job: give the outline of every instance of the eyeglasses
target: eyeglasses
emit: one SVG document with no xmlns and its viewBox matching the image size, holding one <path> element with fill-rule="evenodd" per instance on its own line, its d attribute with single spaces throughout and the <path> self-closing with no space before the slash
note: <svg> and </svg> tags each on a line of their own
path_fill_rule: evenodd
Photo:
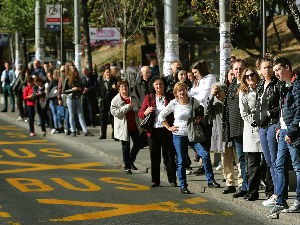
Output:
<svg viewBox="0 0 300 225">
<path fill-rule="evenodd" d="M 251 77 L 252 78 L 256 76 L 256 73 L 252 73 L 244 76 L 246 77 L 244 78 L 249 79 Z"/>
</svg>

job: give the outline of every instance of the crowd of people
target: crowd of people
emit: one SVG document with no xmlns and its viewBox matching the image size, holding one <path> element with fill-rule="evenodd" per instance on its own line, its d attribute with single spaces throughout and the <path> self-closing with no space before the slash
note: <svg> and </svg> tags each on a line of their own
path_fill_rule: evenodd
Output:
<svg viewBox="0 0 300 225">
<path fill-rule="evenodd" d="M 21 65 L 16 69 L 17 75 L 10 68 L 9 62 L 5 62 L 5 69 L 2 74 L 1 79 L 4 96 L 4 113 L 8 110 L 8 96 L 10 96 L 12 105 L 11 112 L 15 111 L 15 95 L 17 98 L 18 120 L 29 120 L 30 137 L 35 135 L 34 125 L 35 111 L 39 116 L 39 122 L 44 136 L 46 135 L 46 126 L 50 126 L 52 134 L 59 133 L 75 136 L 82 130 L 85 136 L 94 136 L 87 130 L 87 126 L 96 126 L 96 114 L 100 114 L 100 139 L 107 139 L 107 127 L 110 123 L 114 131 L 110 136 L 121 143 L 125 174 L 130 174 L 137 169 L 134 163 L 139 150 L 148 145 L 150 151 L 152 187 L 160 187 L 160 165 L 162 156 L 170 185 L 177 188 L 177 176 L 182 194 L 190 194 L 186 177 L 190 172 L 191 160 L 188 153 L 189 146 L 195 153 L 195 160 L 202 162 L 195 174 L 205 174 L 209 188 L 219 188 L 220 184 L 216 183 L 209 152 L 217 152 L 221 153 L 224 180 L 226 184 L 222 194 L 232 194 L 233 198 L 243 198 L 248 201 L 258 200 L 260 185 L 264 186 L 268 200 L 261 202 L 265 207 L 274 207 L 268 216 L 277 215 L 281 212 L 300 212 L 300 76 L 292 71 L 292 66 L 289 60 L 282 57 L 274 58 L 265 56 L 252 67 L 243 60 L 232 57 L 231 69 L 227 73 L 225 83 L 216 82 L 216 78 L 211 72 L 208 64 L 204 59 L 194 63 L 189 70 L 184 68 L 178 59 L 171 63 L 169 76 L 160 76 L 156 57 L 151 57 L 149 65 L 137 68 L 132 60 L 126 71 L 120 71 L 116 63 L 104 65 L 100 73 L 94 63 L 92 72 L 85 68 L 80 73 L 71 61 L 57 69 L 53 68 L 53 63 L 45 63 L 43 68 L 37 59 L 25 69 Z M 286 201 L 288 197 L 289 171 L 293 169 L 297 174 L 297 186 L 294 204 L 289 207 Z M 238 168 L 237 186 L 234 177 L 234 165 Z M 131 149 L 130 139 L 133 143 Z"/>
</svg>

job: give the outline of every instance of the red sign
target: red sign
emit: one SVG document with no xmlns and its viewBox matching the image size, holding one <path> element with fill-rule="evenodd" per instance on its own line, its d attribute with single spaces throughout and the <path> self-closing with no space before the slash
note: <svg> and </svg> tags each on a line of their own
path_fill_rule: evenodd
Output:
<svg viewBox="0 0 300 225">
<path fill-rule="evenodd" d="M 48 18 L 47 17 L 46 22 L 60 22 L 60 18 Z"/>
</svg>

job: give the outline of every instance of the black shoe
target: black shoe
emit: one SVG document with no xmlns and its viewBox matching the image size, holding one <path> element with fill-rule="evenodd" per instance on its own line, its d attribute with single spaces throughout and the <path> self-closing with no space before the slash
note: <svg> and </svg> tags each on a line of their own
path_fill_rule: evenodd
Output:
<svg viewBox="0 0 300 225">
<path fill-rule="evenodd" d="M 223 177 L 222 182 L 226 182 L 226 179 L 224 178 Z"/>
<path fill-rule="evenodd" d="M 104 135 L 102 135 L 98 138 L 101 139 L 106 139 L 106 136 Z"/>
<path fill-rule="evenodd" d="M 211 182 L 213 183 L 208 183 L 208 187 L 213 188 L 220 188 L 220 184 L 219 184 L 215 181 Z"/>
<path fill-rule="evenodd" d="M 66 135 L 70 135 L 71 133 L 71 131 L 69 130 L 67 130 Z"/>
<path fill-rule="evenodd" d="M 233 198 L 235 198 L 244 197 L 247 193 L 247 191 L 239 189 L 238 191 L 233 194 Z"/>
<path fill-rule="evenodd" d="M 132 174 L 131 169 L 125 169 L 125 174 Z"/>
<path fill-rule="evenodd" d="M 136 166 L 132 163 L 131 165 L 131 169 L 134 170 L 138 170 Z"/>
<path fill-rule="evenodd" d="M 4 109 L 0 112 L 7 112 L 7 109 Z"/>
<path fill-rule="evenodd" d="M 160 184 L 158 183 L 152 183 L 151 187 L 159 187 Z"/>
<path fill-rule="evenodd" d="M 183 187 L 182 189 L 181 187 L 181 193 L 186 194 L 190 194 L 190 192 L 187 187 Z"/>
<path fill-rule="evenodd" d="M 91 133 L 89 132 L 87 132 L 83 134 L 85 135 L 83 136 L 95 136 Z"/>
<path fill-rule="evenodd" d="M 236 193 L 234 192 L 236 192 L 236 188 L 233 186 L 226 186 L 224 190 L 223 189 L 222 194 Z"/>
<path fill-rule="evenodd" d="M 76 137 L 76 132 L 73 132 L 72 135 L 72 137 Z"/>
<path fill-rule="evenodd" d="M 258 200 L 259 196 L 258 194 L 250 194 L 244 198 L 246 201 L 254 201 Z"/>
<path fill-rule="evenodd" d="M 197 177 L 198 176 L 205 174 L 204 166 L 203 165 L 199 167 L 194 173 Z"/>
<path fill-rule="evenodd" d="M 15 112 L 15 109 L 12 109 L 11 112 Z"/>
<path fill-rule="evenodd" d="M 78 129 L 76 133 L 78 134 L 76 135 L 80 135 L 80 131 Z"/>
<path fill-rule="evenodd" d="M 171 187 L 177 187 L 177 183 L 175 182 L 171 182 L 170 185 L 171 183 Z"/>
</svg>

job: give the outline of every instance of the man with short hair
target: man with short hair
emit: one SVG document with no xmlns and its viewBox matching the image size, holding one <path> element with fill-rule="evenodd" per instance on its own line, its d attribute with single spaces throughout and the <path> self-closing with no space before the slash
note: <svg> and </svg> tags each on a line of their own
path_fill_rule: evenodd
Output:
<svg viewBox="0 0 300 225">
<path fill-rule="evenodd" d="M 10 69 L 10 62 L 6 61 L 4 65 L 5 66 L 5 70 L 2 73 L 1 79 L 3 91 L 4 99 L 4 109 L 0 112 L 7 112 L 8 99 L 8 95 L 10 96 L 12 107 L 11 112 L 14 112 L 15 110 L 15 100 L 14 95 L 12 89 L 12 85 L 16 79 L 14 71 Z"/>
<path fill-rule="evenodd" d="M 133 94 L 136 100 L 138 105 L 138 109 L 140 109 L 144 100 L 144 97 L 149 94 L 150 94 L 151 85 L 150 82 L 151 72 L 149 67 L 147 66 L 143 66 L 141 69 L 141 76 L 138 77 L 136 84 L 134 87 Z"/>
<path fill-rule="evenodd" d="M 151 56 L 150 59 L 150 64 L 149 66 L 151 71 L 151 75 L 152 77 L 157 76 L 159 76 L 160 75 L 158 63 L 158 59 L 157 56 Z"/>
<path fill-rule="evenodd" d="M 34 69 L 31 75 L 34 77 L 36 76 L 40 76 L 42 77 L 45 82 L 47 78 L 46 76 L 46 73 L 44 69 L 41 65 L 41 62 L 38 60 L 34 60 L 33 65 Z"/>
<path fill-rule="evenodd" d="M 300 212 L 300 75 L 297 73 L 293 73 L 290 61 L 286 57 L 281 57 L 273 60 L 273 70 L 275 74 L 282 82 L 280 93 L 280 119 L 277 125 L 276 136 L 278 143 L 278 149 L 276 162 L 277 176 L 277 196 L 278 194 L 276 204 L 267 217 L 278 217 L 280 212 Z M 293 205 L 289 209 L 286 201 L 288 198 L 288 170 L 287 166 L 288 157 L 291 157 L 292 164 L 297 177 L 297 184 L 295 200 Z"/>
<path fill-rule="evenodd" d="M 83 111 L 86 123 L 90 126 L 95 126 L 95 120 L 97 101 L 96 93 L 97 81 L 97 77 L 91 73 L 90 72 L 88 68 L 83 68 L 82 72 L 83 76 L 82 78 L 83 94 L 82 101 Z"/>
<path fill-rule="evenodd" d="M 178 60 L 173 60 L 175 61 L 172 61 L 170 66 L 171 74 L 167 76 L 167 82 L 168 86 L 167 87 L 166 92 L 169 93 L 173 94 L 173 90 L 176 83 L 175 74 L 177 68 L 182 67 L 182 63 Z"/>
</svg>

